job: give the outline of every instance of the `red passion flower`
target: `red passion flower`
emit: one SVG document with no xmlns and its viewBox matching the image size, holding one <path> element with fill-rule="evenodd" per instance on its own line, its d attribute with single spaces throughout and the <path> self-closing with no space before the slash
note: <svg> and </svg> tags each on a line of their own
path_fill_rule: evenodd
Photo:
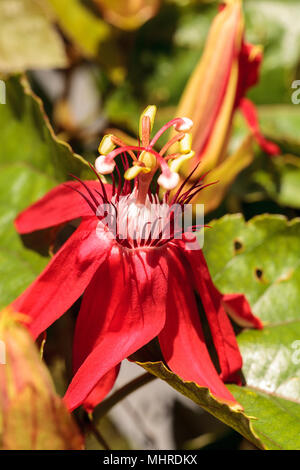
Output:
<svg viewBox="0 0 300 470">
<path fill-rule="evenodd" d="M 170 192 L 178 183 L 179 177 L 177 172 L 181 163 L 194 156 L 191 147 L 191 120 L 184 118 L 174 119 L 161 128 L 151 140 L 151 134 L 156 108 L 149 105 L 140 117 L 140 145 L 130 147 L 113 135 L 105 135 L 99 147 L 100 154 L 93 169 L 98 179 L 86 181 L 76 180 L 59 185 L 17 217 L 16 227 L 20 235 L 51 227 L 56 227 L 81 217 L 81 224 L 54 256 L 46 268 L 13 304 L 14 309 L 30 317 L 29 329 L 35 338 L 64 313 L 82 296 L 81 306 L 76 325 L 73 350 L 74 375 L 64 398 L 70 411 L 82 404 L 90 411 L 105 397 L 115 382 L 121 362 L 157 336 L 164 361 L 168 367 L 186 381 L 192 381 L 206 388 L 217 398 L 239 408 L 236 401 L 223 382 L 240 383 L 239 372 L 243 363 L 231 323 L 227 315 L 242 326 L 261 328 L 261 323 L 251 312 L 250 306 L 242 294 L 222 295 L 213 284 L 205 259 L 193 231 L 198 227 L 192 226 L 189 231 L 182 229 L 172 207 L 184 208 L 196 192 L 204 188 L 200 180 L 185 191 L 185 181 L 171 200 Z M 220 365 L 215 367 L 208 351 L 197 306 L 195 291 L 201 300 Z M 153 148 L 157 141 L 173 125 L 178 133 L 158 152 Z M 125 171 L 123 179 L 115 160 L 119 155 Z M 172 145 L 179 142 L 180 151 L 175 154 L 169 152 Z M 103 183 L 103 174 L 111 174 L 112 184 Z M 161 186 L 165 191 L 163 201 L 159 202 L 158 193 Z M 152 183 L 159 173 L 155 190 Z"/>
</svg>

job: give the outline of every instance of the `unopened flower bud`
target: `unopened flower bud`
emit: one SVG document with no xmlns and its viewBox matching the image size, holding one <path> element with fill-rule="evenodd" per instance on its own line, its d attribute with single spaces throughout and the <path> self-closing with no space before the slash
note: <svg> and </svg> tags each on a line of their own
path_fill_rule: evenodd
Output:
<svg viewBox="0 0 300 470">
<path fill-rule="evenodd" d="M 28 317 L 15 312 L 9 308 L 0 311 L 0 336 L 1 344 L 5 346 L 5 363 L 0 364 L 0 450 L 79 450 L 83 447 L 82 439 L 76 425 L 61 399 L 56 395 L 50 375 L 29 333 L 20 321 L 24 322 Z"/>
</svg>

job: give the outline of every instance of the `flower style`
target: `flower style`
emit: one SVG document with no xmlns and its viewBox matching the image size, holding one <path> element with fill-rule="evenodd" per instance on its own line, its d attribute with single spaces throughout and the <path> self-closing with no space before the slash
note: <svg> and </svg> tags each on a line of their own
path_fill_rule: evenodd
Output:
<svg viewBox="0 0 300 470">
<path fill-rule="evenodd" d="M 185 118 L 174 119 L 161 128 L 154 137 L 150 137 L 156 110 L 155 106 L 149 106 L 140 117 L 140 146 L 127 146 L 119 139 L 110 134 L 104 137 L 99 147 L 100 154 L 95 163 L 97 179 L 89 181 L 76 180 L 58 186 L 18 216 L 15 227 L 22 234 L 61 225 L 80 217 L 81 223 L 74 233 L 53 257 L 49 264 L 36 280 L 13 304 L 14 309 L 28 315 L 31 319 L 29 328 L 35 338 L 63 314 L 83 294 L 75 331 L 73 353 L 74 376 L 65 395 L 65 401 L 70 411 L 82 404 L 90 411 L 105 397 L 115 382 L 121 362 L 157 336 L 165 363 L 185 381 L 193 381 L 202 387 L 207 387 L 216 398 L 239 408 L 235 399 L 225 386 L 224 382 L 240 383 L 239 374 L 242 362 L 234 332 L 227 314 L 242 326 L 262 328 L 260 321 L 252 315 L 250 306 L 242 294 L 222 295 L 213 284 L 207 265 L 200 247 L 195 247 L 195 235 L 190 232 L 181 233 L 172 209 L 174 203 L 183 208 L 193 195 L 204 187 L 200 180 L 186 191 L 184 182 L 171 201 L 170 192 L 178 183 L 178 169 L 182 163 L 193 156 L 190 131 L 193 122 Z M 217 371 L 209 355 L 197 307 L 194 291 L 198 293 L 205 313 L 219 362 Z M 172 126 L 176 127 L 176 135 L 158 153 L 153 147 L 161 135 Z M 175 141 L 179 142 L 180 151 L 175 154 L 165 154 Z M 115 160 L 119 154 L 125 170 L 124 181 Z M 163 202 L 159 202 L 157 194 L 160 186 L 166 190 Z M 111 175 L 112 184 L 104 183 L 99 173 Z M 156 190 L 151 189 L 153 178 L 159 173 Z M 194 249 L 189 249 L 192 240 Z"/>
</svg>

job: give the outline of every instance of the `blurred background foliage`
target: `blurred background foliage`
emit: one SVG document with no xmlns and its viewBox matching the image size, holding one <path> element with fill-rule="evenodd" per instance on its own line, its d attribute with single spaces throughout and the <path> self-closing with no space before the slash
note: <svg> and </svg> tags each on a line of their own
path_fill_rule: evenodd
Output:
<svg viewBox="0 0 300 470">
<path fill-rule="evenodd" d="M 219 2 L 194 0 L 133 0 L 128 2 L 97 0 L 1 0 L 3 27 L 0 34 L 0 70 L 7 72 L 27 70 L 34 91 L 41 96 L 54 129 L 80 154 L 93 159 L 101 136 L 109 128 L 117 128 L 132 136 L 136 135 L 139 112 L 149 103 L 155 103 L 159 109 L 156 126 L 172 118 L 187 81 L 200 58 L 211 22 L 218 10 Z M 292 216 L 300 206 L 300 173 L 299 162 L 300 144 L 298 132 L 300 116 L 299 108 L 291 103 L 292 83 L 299 75 L 299 45 L 300 41 L 299 12 L 300 8 L 298 0 L 245 0 L 246 39 L 254 44 L 260 44 L 265 49 L 259 84 L 250 90 L 249 96 L 258 106 L 261 127 L 265 134 L 279 144 L 284 155 L 288 153 L 288 158 L 271 159 L 257 151 L 257 157 L 252 165 L 239 176 L 224 203 L 211 217 L 243 209 L 247 217 L 267 211 L 278 212 L 278 204 L 282 213 Z M 231 145 L 236 147 L 247 131 L 242 119 L 237 112 Z M 20 3 L 28 14 L 17 14 Z M 20 33 L 20 38 L 9 33 L 14 28 Z"/>
<path fill-rule="evenodd" d="M 172 118 L 187 81 L 200 58 L 211 22 L 218 10 L 219 2 L 210 0 L 57 0 L 0 0 L 0 73 L 5 80 L 12 74 L 25 73 L 34 93 L 41 98 L 48 118 L 60 140 L 55 139 L 42 119 L 43 112 L 32 102 L 28 91 L 24 99 L 19 85 L 8 85 L 8 103 L 22 103 L 21 110 L 12 106 L 0 113 L 0 123 L 4 128 L 8 115 L 13 119 L 16 132 L 24 132 L 23 138 L 3 146 L 0 152 L 3 186 L 7 180 L 13 181 L 5 195 L 1 194 L 1 207 L 13 200 L 11 213 L 1 216 L 2 227 L 11 222 L 17 213 L 55 184 L 66 177 L 67 162 L 73 151 L 93 162 L 102 134 L 113 127 L 135 139 L 140 113 L 147 104 L 158 105 L 157 126 Z M 300 106 L 292 104 L 292 82 L 300 77 L 300 0 L 244 0 L 246 39 L 254 44 L 262 44 L 264 52 L 259 84 L 250 90 L 249 96 L 258 107 L 260 123 L 264 133 L 281 147 L 282 156 L 270 158 L 257 147 L 254 162 L 238 176 L 220 207 L 208 216 L 207 220 L 230 213 L 243 212 L 246 219 L 266 212 L 286 215 L 289 219 L 300 214 Z M 200 409 L 189 405 L 175 394 L 170 396 L 166 432 L 173 448 L 204 449 L 240 449 L 255 448 L 239 435 Z M 155 420 L 144 420 L 131 410 L 132 404 L 126 403 L 127 411 L 117 410 L 123 421 L 121 428 L 116 426 L 116 416 L 100 420 L 101 432 L 113 448 L 158 447 L 157 440 L 148 437 L 155 431 Z M 72 331 L 76 310 L 76 304 L 73 310 L 49 329 L 45 359 L 50 368 L 58 392 L 63 395 L 70 376 L 71 343 L 66 340 L 65 330 Z M 104 447 L 97 437 L 97 418 L 92 427 L 80 410 L 77 414 L 78 422 L 88 430 L 87 447 L 92 449 Z M 3 266 L 11 265 L 11 255 L 7 250 L 13 239 L 15 253 L 21 250 L 20 244 L 11 230 L 1 235 Z M 34 278 L 44 264 L 44 260 L 30 258 L 22 252 L 23 262 L 31 263 L 30 274 L 23 274 L 17 286 L 19 290 Z M 236 148 L 248 131 L 242 117 L 237 112 L 230 146 Z M 42 141 L 49 140 L 59 163 L 54 170 L 49 164 Z M 35 156 L 22 181 L 14 178 L 21 158 L 27 164 L 32 157 L 32 151 Z M 36 172 L 46 167 L 49 175 L 44 183 L 34 181 Z M 1 302 L 6 305 L 16 293 L 7 289 Z M 137 423 L 139 440 L 126 420 Z M 22 271 L 21 263 L 13 265 L 14 270 Z M 1 267 L 6 277 L 15 275 Z M 83 170 L 76 167 L 73 172 L 81 175 Z M 24 188 L 17 196 L 16 188 Z"/>
</svg>

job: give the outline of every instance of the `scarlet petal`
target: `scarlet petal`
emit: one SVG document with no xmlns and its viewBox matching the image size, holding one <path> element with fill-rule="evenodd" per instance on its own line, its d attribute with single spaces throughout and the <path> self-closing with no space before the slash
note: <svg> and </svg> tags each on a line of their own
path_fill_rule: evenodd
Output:
<svg viewBox="0 0 300 470">
<path fill-rule="evenodd" d="M 80 190 L 87 196 L 86 191 L 78 181 L 69 181 L 56 187 L 49 192 L 42 198 L 27 209 L 19 214 L 15 221 L 15 225 L 18 232 L 22 234 L 28 233 L 59 225 L 80 217 L 89 216 L 94 215 L 93 211 L 81 195 L 75 190 Z M 94 180 L 83 181 L 88 187 L 97 197 L 100 203 L 102 202 L 94 190 L 102 191 L 99 182 Z M 106 185 L 106 188 L 110 194 L 111 192 L 109 185 Z"/>
<path fill-rule="evenodd" d="M 92 391 L 87 397 L 84 401 L 83 406 L 87 412 L 92 412 L 97 405 L 102 401 L 112 388 L 115 382 L 119 372 L 120 368 L 120 364 L 119 364 L 104 375 L 96 385 Z"/>
<path fill-rule="evenodd" d="M 94 274 L 104 260 L 109 254 L 112 242 L 107 238 L 99 239 L 100 233 L 95 231 L 99 220 L 94 217 L 83 221 L 79 227 L 53 258 L 46 268 L 35 281 L 35 282 L 26 289 L 24 293 L 13 302 L 13 308 L 17 311 L 21 312 L 30 316 L 31 320 L 29 328 L 35 338 L 64 313 L 80 296 L 88 285 Z"/>
<path fill-rule="evenodd" d="M 200 296 L 210 328 L 212 334 L 212 338 L 217 352 L 222 373 L 221 376 L 224 381 L 240 383 L 240 379 L 237 373 L 242 367 L 242 360 L 234 332 L 229 319 L 227 316 L 222 303 L 222 295 L 213 284 L 207 265 L 206 261 L 201 250 L 187 251 L 185 253 L 193 272 L 194 282 Z"/>
<path fill-rule="evenodd" d="M 145 251 L 141 250 L 133 251 L 125 251 L 115 247 L 112 251 L 111 255 L 95 275 L 84 296 L 76 328 L 74 347 L 74 366 L 77 371 L 65 395 L 65 401 L 68 408 L 72 410 L 84 403 L 90 393 L 105 374 L 127 357 L 153 339 L 162 330 L 165 320 L 167 281 L 167 267 L 165 259 L 160 250 Z"/>
<path fill-rule="evenodd" d="M 167 313 L 165 327 L 159 335 L 159 341 L 163 355 L 168 365 L 172 371 L 180 376 L 183 380 L 196 382 L 200 386 L 208 388 L 215 397 L 232 404 L 237 404 L 235 399 L 228 390 L 220 378 L 211 360 L 207 349 L 195 300 L 195 297 L 187 277 L 186 271 L 182 263 L 175 256 L 169 260 L 169 284 L 171 287 L 168 294 Z"/>
<path fill-rule="evenodd" d="M 262 51 L 260 51 L 258 47 L 246 42 L 243 40 L 239 54 L 239 67 L 238 82 L 237 86 L 235 107 L 239 106 L 240 101 L 246 94 L 249 88 L 255 85 L 259 80 L 259 76 L 260 68 L 263 56 Z"/>
<path fill-rule="evenodd" d="M 255 317 L 252 313 L 251 308 L 246 298 L 243 294 L 227 294 L 222 296 L 222 301 L 225 309 L 228 314 L 236 323 L 242 327 L 253 327 L 258 329 L 262 329 L 263 325 L 259 318 Z"/>
<path fill-rule="evenodd" d="M 277 155 L 281 153 L 280 149 L 277 145 L 270 141 L 265 138 L 260 131 L 256 109 L 254 105 L 249 99 L 243 98 L 240 102 L 240 107 L 243 114 L 249 126 L 253 132 L 253 134 L 261 148 L 267 153 L 271 155 Z"/>
</svg>

